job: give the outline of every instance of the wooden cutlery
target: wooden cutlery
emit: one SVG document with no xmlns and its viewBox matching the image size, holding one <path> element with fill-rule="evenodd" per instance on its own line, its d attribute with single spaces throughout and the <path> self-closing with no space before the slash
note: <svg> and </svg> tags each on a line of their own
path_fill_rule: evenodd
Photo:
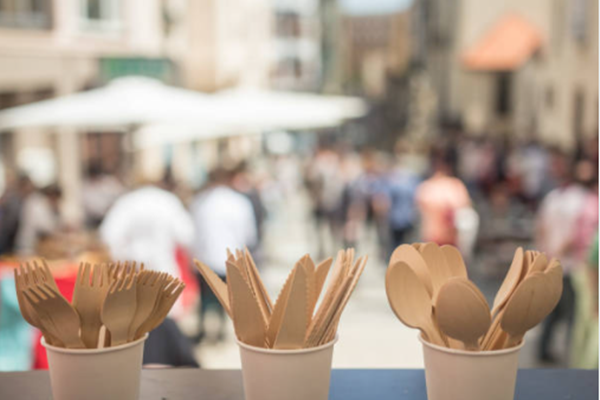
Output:
<svg viewBox="0 0 600 400">
<path fill-rule="evenodd" d="M 386 290 L 390 304 L 396 315 L 405 325 L 421 330 L 424 338 L 432 343 L 453 348 L 464 348 L 471 351 L 500 349 L 517 345 L 528 330 L 541 322 L 556 306 L 562 294 L 562 269 L 557 259 L 548 260 L 545 254 L 535 251 L 525 251 L 521 248 L 517 249 L 507 274 L 495 298 L 491 312 L 484 296 L 474 284 L 467 279 L 467 270 L 459 251 L 453 246 L 438 247 L 434 242 L 399 246 L 392 255 L 386 277 Z"/>
<path fill-rule="evenodd" d="M 138 268 L 135 262 L 115 263 L 98 265 L 80 264 L 73 294 L 72 304 L 62 296 L 45 261 L 39 266 L 36 261 L 21 266 L 14 271 L 17 294 L 20 310 L 27 322 L 41 330 L 47 343 L 55 346 L 71 348 L 93 348 L 119 345 L 139 338 L 156 327 L 162 322 L 185 287 L 183 283 L 165 273 L 144 270 L 143 264 Z M 106 330 L 106 340 L 98 344 L 101 330 Z"/>
<path fill-rule="evenodd" d="M 355 261 L 353 248 L 339 252 L 326 288 L 325 284 L 333 259 L 329 258 L 316 265 L 308 254 L 298 260 L 289 274 L 275 302 L 272 302 L 250 254 L 247 249 L 242 250 L 228 251 L 226 264 L 227 270 L 227 284 L 205 265 L 195 259 L 195 265 L 216 295 L 216 296 L 233 320 L 236 335 L 241 342 L 258 347 L 281 349 L 297 349 L 318 346 L 334 339 L 342 313 L 365 267 L 367 258 L 362 257 Z"/>
<path fill-rule="evenodd" d="M 433 312 L 433 305 L 430 293 L 428 291 L 417 275 L 406 262 L 399 261 L 388 268 L 386 275 L 386 291 L 389 302 L 395 314 L 405 325 L 420 330 L 425 338 L 431 342 L 438 345 L 445 345 L 445 342 L 435 324 Z"/>
</svg>

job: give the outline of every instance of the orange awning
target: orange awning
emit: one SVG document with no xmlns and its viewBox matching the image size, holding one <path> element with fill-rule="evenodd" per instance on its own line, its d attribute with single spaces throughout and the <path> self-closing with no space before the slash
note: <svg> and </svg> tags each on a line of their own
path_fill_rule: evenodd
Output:
<svg viewBox="0 0 600 400">
<path fill-rule="evenodd" d="M 481 38 L 464 53 L 462 59 L 463 64 L 467 69 L 485 71 L 504 71 L 517 69 L 526 62 L 542 43 L 542 36 L 539 30 L 532 23 L 517 14 L 510 14 L 503 17 Z"/>
</svg>

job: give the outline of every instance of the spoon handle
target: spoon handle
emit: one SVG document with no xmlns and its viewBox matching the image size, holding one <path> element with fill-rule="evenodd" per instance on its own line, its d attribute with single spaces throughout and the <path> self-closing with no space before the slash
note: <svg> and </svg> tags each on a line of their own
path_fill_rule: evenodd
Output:
<svg viewBox="0 0 600 400">
<path fill-rule="evenodd" d="M 509 334 L 508 340 L 507 340 L 505 348 L 510 348 L 516 346 L 523 340 L 524 336 L 524 334 L 513 336 Z"/>
<path fill-rule="evenodd" d="M 430 342 L 437 345 L 446 347 L 448 346 L 437 328 L 433 322 L 432 320 L 431 323 L 428 324 L 422 328 Z"/>
</svg>

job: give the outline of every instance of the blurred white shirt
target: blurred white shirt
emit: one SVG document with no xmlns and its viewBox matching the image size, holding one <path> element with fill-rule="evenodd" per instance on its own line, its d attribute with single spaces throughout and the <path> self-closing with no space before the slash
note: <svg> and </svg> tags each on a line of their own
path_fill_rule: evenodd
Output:
<svg viewBox="0 0 600 400">
<path fill-rule="evenodd" d="M 246 246 L 250 247 L 256 243 L 257 237 L 255 218 L 251 202 L 243 195 L 225 186 L 218 186 L 200 193 L 194 200 L 191 207 L 191 211 L 196 229 L 196 235 L 193 247 L 194 256 L 222 276 L 226 274 L 226 267 L 225 263 L 227 258 L 226 249 L 242 249 Z"/>
<path fill-rule="evenodd" d="M 565 244 L 571 242 L 575 236 L 576 224 L 583 208 L 586 197 L 586 192 L 584 188 L 575 184 L 571 184 L 568 186 L 555 189 L 550 192 L 544 199 L 541 204 L 538 216 L 538 221 L 544 233 L 543 241 L 537 245 L 551 257 L 557 257 L 560 259 L 565 275 L 570 273 L 573 269 L 577 267 L 577 261 L 573 250 L 571 249 L 564 252 Z"/>
<path fill-rule="evenodd" d="M 189 247 L 193 241 L 194 229 L 192 220 L 184 206 L 176 196 L 169 192 L 155 187 L 144 187 L 129 193 L 119 198 L 108 212 L 100 228 L 100 234 L 102 239 L 108 246 L 113 258 L 117 260 L 133 260 L 144 263 L 148 269 L 166 272 L 176 277 L 180 276 L 179 270 L 176 259 L 176 250 L 177 246 Z"/>
<path fill-rule="evenodd" d="M 36 191 L 27 196 L 23 203 L 20 216 L 20 221 L 16 239 L 16 248 L 22 254 L 28 254 L 34 251 L 40 235 L 49 235 L 55 232 L 59 225 L 58 215 L 53 211 L 49 199 L 43 194 Z"/>
</svg>

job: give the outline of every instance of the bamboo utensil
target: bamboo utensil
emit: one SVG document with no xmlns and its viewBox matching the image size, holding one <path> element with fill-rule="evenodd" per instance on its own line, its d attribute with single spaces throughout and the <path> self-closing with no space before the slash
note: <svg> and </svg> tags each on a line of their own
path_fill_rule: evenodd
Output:
<svg viewBox="0 0 600 400">
<path fill-rule="evenodd" d="M 229 287 L 230 302 L 232 309 L 233 321 L 236 333 L 239 339 L 245 343 L 259 347 L 264 347 L 266 328 L 266 322 L 252 291 L 238 267 L 227 261 L 227 280 Z"/>
<path fill-rule="evenodd" d="M 436 243 L 427 243 L 419 247 L 419 250 L 427 266 L 432 284 L 432 299 L 435 301 L 437 294 L 443 285 L 453 276 L 452 271 L 448 265 L 442 251 Z"/>
<path fill-rule="evenodd" d="M 433 287 L 432 280 L 430 275 L 429 268 L 419 251 L 425 244 L 419 244 L 419 250 L 410 245 L 404 244 L 396 248 L 391 257 L 389 267 L 394 265 L 400 261 L 405 262 L 415 273 L 429 294 L 433 296 Z"/>
<path fill-rule="evenodd" d="M 174 279 L 171 277 L 173 279 L 166 279 L 163 283 L 163 285 L 156 300 L 156 305 L 149 319 L 150 323 L 150 328 L 146 330 L 142 329 L 138 329 L 138 337 L 142 337 L 146 333 L 156 328 L 164 321 L 175 302 L 185 288 L 185 284 L 178 279 Z"/>
<path fill-rule="evenodd" d="M 101 317 L 102 321 L 111 335 L 111 346 L 115 346 L 126 343 L 128 339 L 129 328 L 136 311 L 137 301 L 137 296 L 136 292 L 137 286 L 136 271 L 132 268 L 128 271 L 124 271 L 117 280 L 113 281 L 107 294 L 101 310 Z"/>
<path fill-rule="evenodd" d="M 489 329 L 491 322 L 491 317 L 489 307 L 483 296 L 477 287 L 468 280 L 460 277 L 456 277 L 450 279 L 443 285 L 438 294 L 435 304 L 435 315 L 440 330 L 449 337 L 456 339 L 464 343 L 465 349 L 475 351 L 479 350 L 479 338 L 483 336 Z"/>
<path fill-rule="evenodd" d="M 386 277 L 386 290 L 390 304 L 398 317 L 406 325 L 421 330 L 426 341 L 452 348 L 461 348 L 461 341 L 468 350 L 497 350 L 513 346 L 521 341 L 526 331 L 540 322 L 557 304 L 562 293 L 562 269 L 558 260 L 553 258 L 549 261 L 545 254 L 530 250 L 517 249 L 507 274 L 495 297 L 491 313 L 483 295 L 475 285 L 467 279 L 467 270 L 461 255 L 455 247 L 446 245 L 438 248 L 433 242 L 399 246 L 392 255 Z M 427 284 L 431 284 L 431 291 L 427 290 Z M 428 269 L 426 274 L 423 265 Z M 399 263 L 400 259 L 407 260 Z"/>
<path fill-rule="evenodd" d="M 51 320 L 46 320 L 46 327 L 44 327 L 37 312 L 32 305 L 27 299 L 23 293 L 23 291 L 27 289 L 32 285 L 34 284 L 30 273 L 26 272 L 22 265 L 14 269 L 14 276 L 19 307 L 24 318 L 29 324 L 41 330 L 44 337 L 47 343 L 54 345 L 64 346 L 55 333 L 55 329 Z"/>
<path fill-rule="evenodd" d="M 165 273 L 144 270 L 143 264 L 138 268 L 136 262 L 129 262 L 91 265 L 87 263 L 80 263 L 74 288 L 72 305 L 60 293 L 46 262 L 42 259 L 42 264 L 38 265 L 37 261 L 27 262 L 14 271 L 19 306 L 24 317 L 30 324 L 37 327 L 42 331 L 47 343 L 58 347 L 81 348 L 91 348 L 113 346 L 137 339 L 160 324 L 166 316 L 185 286 L 178 280 Z M 102 336 L 102 344 L 97 343 Z"/>
<path fill-rule="evenodd" d="M 273 348 L 278 349 L 298 349 L 303 347 L 305 336 L 310 318 L 308 314 L 311 308 L 312 294 L 309 290 L 309 277 L 305 267 L 300 264 L 301 260 L 296 267 L 296 271 L 294 275 L 289 294 L 283 314 L 280 328 L 273 344 Z"/>
<path fill-rule="evenodd" d="M 444 245 L 440 247 L 443 254 L 452 276 L 459 277 L 468 278 L 467 269 L 464 261 L 460 252 L 456 247 L 449 245 Z"/>
<path fill-rule="evenodd" d="M 136 304 L 136 310 L 129 326 L 128 335 L 128 342 L 143 336 L 144 332 L 139 330 L 150 317 L 155 309 L 160 290 L 162 289 L 166 280 L 166 274 L 155 271 L 141 271 L 137 277 Z"/>
<path fill-rule="evenodd" d="M 272 304 L 255 264 L 248 251 L 227 251 L 227 283 L 223 282 L 210 285 L 213 290 L 221 294 L 216 296 L 224 307 L 229 306 L 237 337 L 242 342 L 253 346 L 280 349 L 298 349 L 317 346 L 332 340 L 335 336 L 342 312 L 359 280 L 366 263 L 366 257 L 360 258 L 354 263 L 354 248 L 338 252 L 326 289 L 324 287 L 334 259 L 329 258 L 316 265 L 308 254 L 296 262 L 278 296 L 276 302 Z M 195 259 L 195 265 L 208 282 L 214 274 L 203 264 Z M 318 300 L 322 297 L 321 301 L 317 308 Z M 224 297 L 225 292 L 229 297 Z"/>
<path fill-rule="evenodd" d="M 225 311 L 231 318 L 232 316 L 231 306 L 229 302 L 229 298 L 228 287 L 226 283 L 222 281 L 217 274 L 212 271 L 209 267 L 197 260 L 194 261 L 196 267 L 215 295 Z"/>
<path fill-rule="evenodd" d="M 406 325 L 420 330 L 426 339 L 435 344 L 440 345 L 445 344 L 433 320 L 433 307 L 430 294 L 415 272 L 409 266 L 406 262 L 400 261 L 388 268 L 386 275 L 386 291 L 389 302 L 396 316 Z"/>
<path fill-rule="evenodd" d="M 96 348 L 98 344 L 99 335 L 102 322 L 100 315 L 103 302 L 110 285 L 108 274 L 108 269 L 100 265 L 94 265 L 93 267 L 88 263 L 81 263 L 79 267 L 77 278 L 74 288 L 72 304 L 79 315 L 81 320 L 81 338 L 87 348 Z"/>
<path fill-rule="evenodd" d="M 41 326 L 46 330 L 52 331 L 67 348 L 84 348 L 85 345 L 79 336 L 80 322 L 80 317 L 72 306 L 47 282 L 35 284 L 24 290 L 23 294 L 34 307 L 40 318 Z"/>
<path fill-rule="evenodd" d="M 519 343 L 523 338 L 526 332 L 538 324 L 555 308 L 559 301 L 562 294 L 562 269 L 559 263 L 555 263 L 545 272 L 534 272 L 525 279 L 519 286 L 508 303 L 501 321 L 501 327 L 509 335 L 507 347 L 513 346 Z"/>
<path fill-rule="evenodd" d="M 496 315 L 499 310 L 505 305 L 519 283 L 522 275 L 524 259 L 523 249 L 520 246 L 516 251 L 513 260 L 505 278 L 495 297 L 491 313 L 492 315 Z"/>
</svg>

